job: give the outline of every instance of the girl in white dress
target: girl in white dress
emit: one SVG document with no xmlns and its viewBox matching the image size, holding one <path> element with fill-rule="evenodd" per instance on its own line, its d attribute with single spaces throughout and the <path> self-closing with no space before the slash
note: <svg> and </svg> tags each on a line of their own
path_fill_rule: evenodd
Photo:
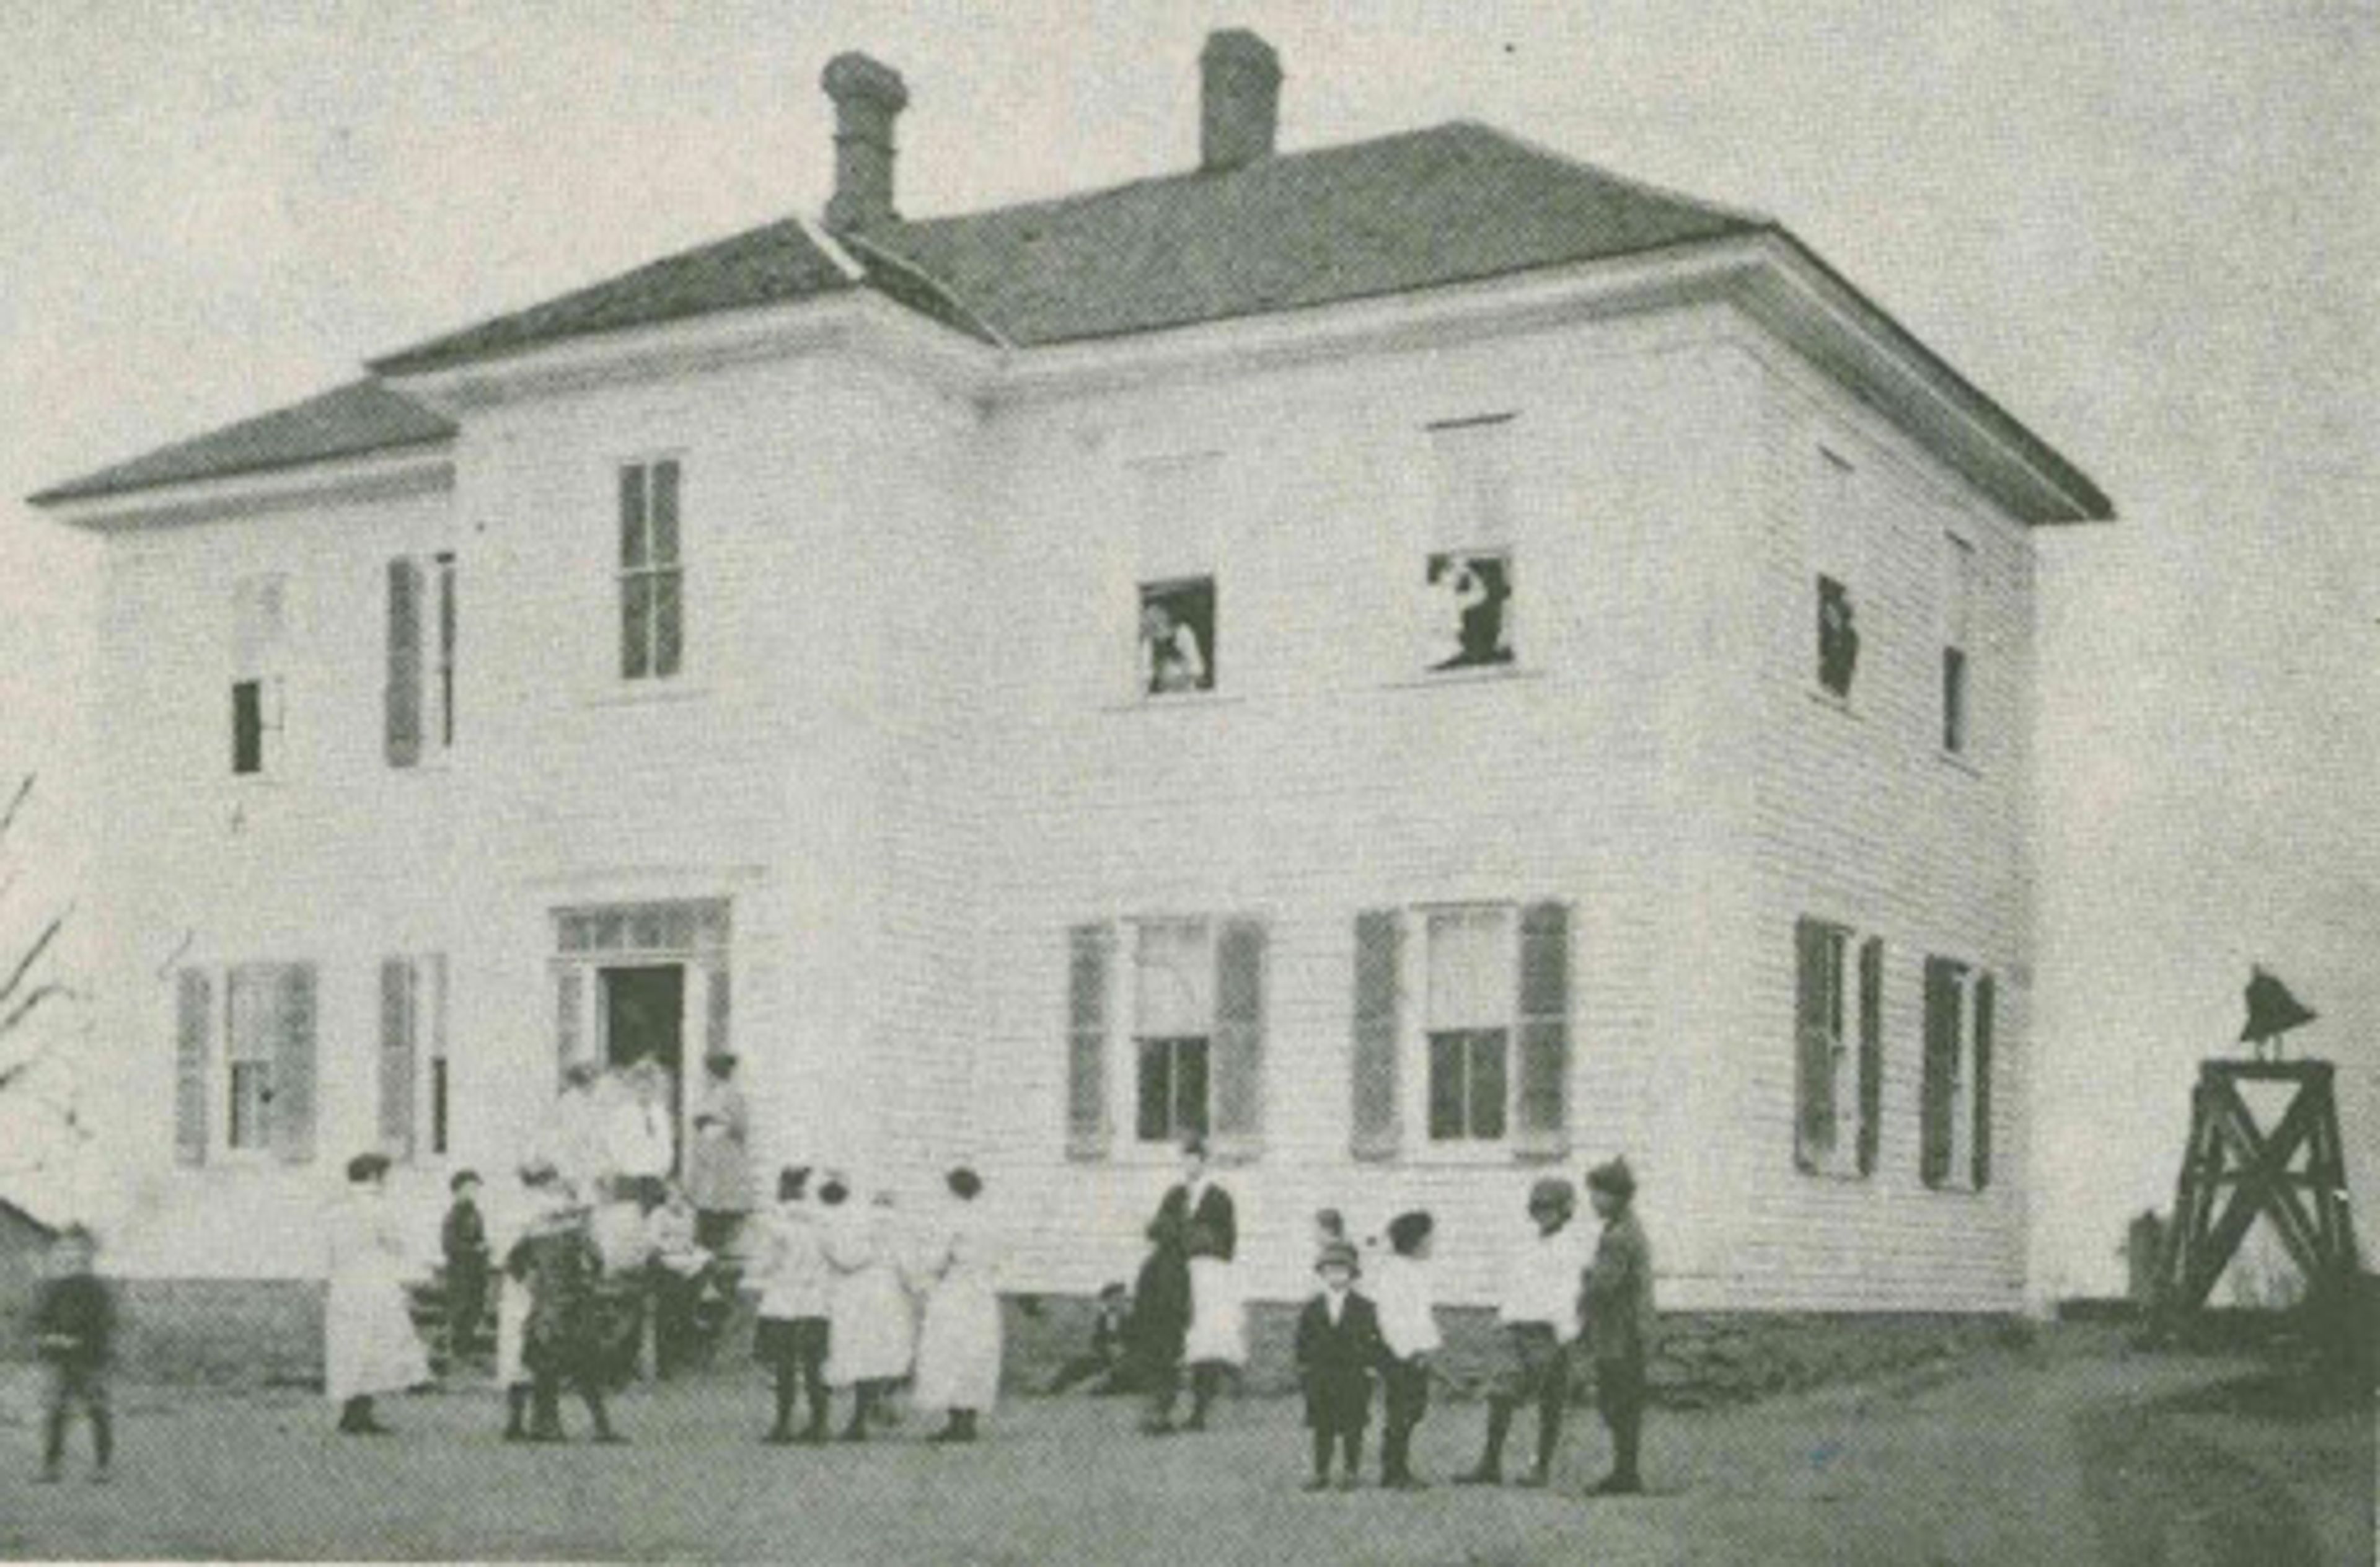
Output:
<svg viewBox="0 0 2380 1567">
<path fill-rule="evenodd" d="M 407 1292 L 407 1249 L 401 1230 L 385 1204 L 383 1183 L 390 1160 L 376 1153 L 357 1156 L 347 1166 L 348 1200 L 332 1226 L 326 1310 L 326 1392 L 342 1409 L 338 1431 L 355 1435 L 386 1434 L 389 1428 L 375 1418 L 374 1395 L 403 1391 L 431 1379 L 427 1353 L 412 1323 Z"/>
<path fill-rule="evenodd" d="M 820 1189 L 820 1199 L 826 1210 L 824 1249 L 832 1275 L 827 1380 L 834 1387 L 853 1390 L 854 1408 L 842 1439 L 854 1442 L 867 1440 L 868 1421 L 889 1388 L 909 1373 L 914 1347 L 911 1306 L 902 1277 L 889 1211 L 880 1206 L 864 1211 L 848 1202 L 849 1190 L 840 1178 L 830 1178 Z"/>
<path fill-rule="evenodd" d="M 920 1406 L 947 1410 L 948 1425 L 931 1439 L 941 1443 L 975 1440 L 978 1415 L 996 1400 L 1002 1360 L 1002 1331 L 991 1248 L 975 1204 L 983 1184 L 971 1169 L 953 1170 L 945 1179 L 956 1209 L 928 1259 L 929 1288 L 918 1348 L 915 1399 Z"/>
</svg>

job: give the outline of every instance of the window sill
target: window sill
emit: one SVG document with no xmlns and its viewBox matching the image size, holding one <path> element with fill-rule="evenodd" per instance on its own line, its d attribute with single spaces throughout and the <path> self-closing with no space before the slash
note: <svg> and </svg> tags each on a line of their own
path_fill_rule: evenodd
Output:
<svg viewBox="0 0 2380 1567">
<path fill-rule="evenodd" d="M 1547 672 L 1541 665 L 1507 664 L 1427 672 L 1382 683 L 1381 689 L 1407 690 L 1486 685 L 1542 679 Z"/>
<path fill-rule="evenodd" d="M 1813 704 L 1833 711 L 1853 723 L 1864 723 L 1867 721 L 1865 713 L 1854 705 L 1851 698 L 1835 694 L 1821 687 L 1804 687 L 1804 694 Z"/>
<path fill-rule="evenodd" d="M 626 708 L 704 701 L 714 696 L 714 687 L 706 684 L 687 683 L 676 678 L 621 683 L 589 695 L 583 698 L 581 705 L 588 708 Z"/>
<path fill-rule="evenodd" d="M 1937 758 L 1942 765 L 1971 779 L 1981 780 L 1985 775 L 1982 769 L 1961 753 L 1937 749 Z"/>
<path fill-rule="evenodd" d="M 1825 1165 L 1815 1167 L 1796 1163 L 1796 1172 L 1807 1180 L 1835 1184 L 1864 1184 L 1873 1180 L 1873 1173 L 1863 1173 L 1855 1164 Z"/>
</svg>

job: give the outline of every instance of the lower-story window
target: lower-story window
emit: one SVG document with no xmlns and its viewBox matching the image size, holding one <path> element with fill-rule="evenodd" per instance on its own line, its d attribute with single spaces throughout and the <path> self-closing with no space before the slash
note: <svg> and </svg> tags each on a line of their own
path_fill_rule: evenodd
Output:
<svg viewBox="0 0 2380 1567">
<path fill-rule="evenodd" d="M 1925 1048 L 1922 1101 L 1921 1176 L 1927 1187 L 1980 1190 L 1990 1183 L 1992 1154 L 1991 1135 L 1996 990 L 1993 976 L 1954 960 L 1934 956 L 1925 963 Z"/>
<path fill-rule="evenodd" d="M 315 980 L 310 964 L 249 963 L 224 968 L 185 967 L 177 977 L 175 1141 L 176 1160 L 188 1164 L 207 1163 L 215 1154 L 251 1156 L 270 1154 L 293 1164 L 312 1159 L 314 1139 Z"/>
<path fill-rule="evenodd" d="M 1169 1142 L 1191 1132 L 1205 1133 L 1208 1128 L 1208 1072 L 1214 1004 L 1214 963 L 1209 926 L 1203 920 L 1147 921 L 1137 926 L 1135 965 L 1135 1136 L 1143 1142 Z"/>
<path fill-rule="evenodd" d="M 1087 924 L 1067 933 L 1066 1127 L 1068 1153 L 1080 1160 L 1105 1156 L 1111 1126 L 1121 1118 L 1135 1145 L 1160 1146 L 1194 1133 L 1213 1137 L 1218 1152 L 1245 1158 L 1257 1151 L 1262 1134 L 1266 930 L 1254 920 L 1160 917 L 1130 922 L 1129 963 L 1116 965 L 1115 926 Z M 1112 1005 L 1117 966 L 1129 992 Z M 1129 1020 L 1120 1042 L 1109 1021 L 1116 1015 Z"/>
</svg>

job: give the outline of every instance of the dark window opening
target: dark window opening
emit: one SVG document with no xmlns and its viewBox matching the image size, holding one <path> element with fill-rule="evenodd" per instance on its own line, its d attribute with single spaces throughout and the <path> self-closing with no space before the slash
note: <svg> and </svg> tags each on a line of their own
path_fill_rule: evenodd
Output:
<svg viewBox="0 0 2380 1567">
<path fill-rule="evenodd" d="M 436 555 L 438 628 L 436 672 L 439 720 L 439 745 L 450 748 L 454 742 L 455 721 L 455 709 L 456 649 L 458 626 L 457 586 L 455 556 L 450 553 Z"/>
<path fill-rule="evenodd" d="M 1503 665 L 1513 662 L 1510 603 L 1513 590 L 1511 556 L 1501 552 L 1449 552 L 1428 556 L 1426 579 L 1429 645 L 1428 668 L 1437 671 Z"/>
<path fill-rule="evenodd" d="M 1507 1082 L 1505 1029 L 1434 1031 L 1430 1036 L 1429 1135 L 1432 1141 L 1498 1140 L 1506 1135 Z"/>
<path fill-rule="evenodd" d="M 1848 698 L 1854 681 L 1861 639 L 1854 623 L 1854 609 L 1844 585 L 1830 576 L 1821 575 L 1817 578 L 1817 648 L 1819 682 L 1827 691 L 1840 698 Z"/>
<path fill-rule="evenodd" d="M 232 687 L 232 764 L 234 774 L 248 775 L 261 773 L 263 768 L 264 694 L 261 680 L 237 681 Z"/>
<path fill-rule="evenodd" d="M 1966 655 L 1962 649 L 1954 646 L 1944 648 L 1942 655 L 1942 746 L 1947 752 L 1956 755 L 1965 752 L 1968 737 L 1968 670 Z"/>
<path fill-rule="evenodd" d="M 1214 579 L 1208 577 L 1141 586 L 1139 640 L 1143 695 L 1160 696 L 1213 690 L 1216 674 L 1216 592 Z"/>
<path fill-rule="evenodd" d="M 1167 1142 L 1194 1134 L 1204 1136 L 1208 1128 L 1208 1039 L 1203 1037 L 1144 1038 L 1138 1040 L 1136 1136 L 1144 1142 Z"/>
</svg>

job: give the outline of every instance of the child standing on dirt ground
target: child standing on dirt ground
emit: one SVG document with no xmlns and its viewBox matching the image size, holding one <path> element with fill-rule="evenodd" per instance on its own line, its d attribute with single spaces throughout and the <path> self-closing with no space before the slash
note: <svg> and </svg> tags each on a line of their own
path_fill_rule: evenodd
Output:
<svg viewBox="0 0 2380 1567">
<path fill-rule="evenodd" d="M 449 1183 L 453 1200 L 442 1227 L 442 1250 L 443 1254 L 448 1359 L 452 1367 L 462 1367 L 475 1351 L 480 1327 L 485 1314 L 490 1270 L 490 1248 L 485 1221 L 478 1204 L 481 1183 L 476 1172 L 468 1169 L 457 1172 Z"/>
<path fill-rule="evenodd" d="M 1305 1488 L 1316 1492 L 1329 1488 L 1334 1448 L 1342 1457 L 1341 1488 L 1352 1490 L 1358 1487 L 1364 1431 L 1368 1422 L 1373 1370 L 1387 1358 L 1373 1302 L 1353 1289 L 1361 1269 L 1354 1245 L 1342 1239 L 1325 1245 L 1315 1267 L 1323 1286 L 1303 1309 L 1296 1330 L 1295 1357 L 1305 1392 L 1306 1422 L 1311 1430 L 1312 1475 Z"/>
<path fill-rule="evenodd" d="M 775 1418 L 763 1441 L 771 1445 L 825 1440 L 829 1416 L 825 1365 L 830 1347 L 829 1271 L 818 1222 L 808 1204 L 808 1166 L 783 1169 L 777 1184 L 778 1205 L 763 1233 L 755 1355 L 773 1375 Z M 797 1435 L 791 1423 L 798 1394 L 808 1399 L 808 1421 Z"/>
<path fill-rule="evenodd" d="M 94 1272 L 96 1239 L 89 1230 L 76 1224 L 62 1232 L 53 1244 L 50 1276 L 42 1283 L 34 1308 L 33 1323 L 39 1355 L 47 1367 L 42 1482 L 59 1479 L 67 1427 L 73 1408 L 79 1403 L 91 1425 L 94 1457 L 93 1482 L 102 1484 L 109 1478 L 114 1446 L 108 1384 L 115 1317 L 114 1292 Z"/>
<path fill-rule="evenodd" d="M 1399 1214 L 1387 1228 L 1390 1255 L 1382 1260 L 1374 1291 L 1387 1355 L 1383 1371 L 1384 1431 L 1381 1456 L 1381 1484 L 1389 1488 L 1407 1490 L 1425 1488 L 1409 1466 L 1412 1434 L 1427 1411 L 1430 1357 L 1440 1346 L 1428 1267 L 1434 1227 L 1432 1216 L 1424 1209 Z"/>
<path fill-rule="evenodd" d="M 1464 1485 L 1500 1485 L 1502 1452 L 1515 1411 L 1533 1402 L 1539 1407 L 1536 1464 L 1518 1483 L 1534 1488 L 1547 1486 L 1560 1439 L 1570 1383 L 1567 1341 L 1576 1334 L 1580 1282 L 1586 1257 L 1572 1221 L 1575 1191 L 1568 1181 L 1548 1177 L 1534 1183 L 1527 1211 L 1537 1231 L 1508 1262 L 1499 1306 L 1499 1362 L 1492 1381 L 1486 1446 L 1478 1464 L 1456 1481 Z"/>
<path fill-rule="evenodd" d="M 598 1353 L 595 1289 L 602 1269 L 601 1255 L 589 1235 L 585 1209 L 556 1204 L 535 1218 L 513 1246 L 505 1263 L 507 1273 L 528 1284 L 529 1306 L 523 1332 L 522 1357 L 531 1379 L 531 1419 L 527 1439 L 536 1443 L 565 1440 L 559 1415 L 559 1396 L 565 1383 L 575 1388 L 587 1406 L 596 1443 L 623 1442 L 610 1423 Z M 530 1185 L 546 1188 L 555 1183 L 551 1167 L 540 1167 L 524 1174 Z"/>
<path fill-rule="evenodd" d="M 1623 1158 L 1593 1168 L 1587 1178 L 1591 1204 L 1604 1222 L 1585 1289 L 1586 1325 L 1595 1372 L 1597 1401 L 1613 1444 L 1612 1471 L 1589 1492 L 1597 1495 L 1640 1494 L 1643 1488 L 1639 1468 L 1642 1426 L 1646 1390 L 1646 1362 L 1654 1330 L 1653 1267 L 1650 1245 L 1633 1210 L 1635 1180 Z"/>
</svg>

